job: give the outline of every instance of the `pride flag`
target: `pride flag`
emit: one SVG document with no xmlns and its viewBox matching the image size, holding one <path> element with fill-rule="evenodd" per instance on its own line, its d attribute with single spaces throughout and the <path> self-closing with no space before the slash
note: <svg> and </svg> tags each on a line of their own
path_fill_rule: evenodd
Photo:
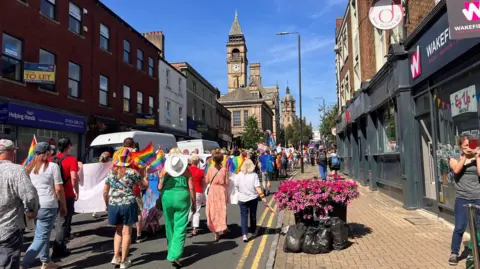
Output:
<svg viewBox="0 0 480 269">
<path fill-rule="evenodd" d="M 229 172 L 237 174 L 239 173 L 242 165 L 243 165 L 245 158 L 242 156 L 236 156 L 229 158 L 226 165 Z"/>
<path fill-rule="evenodd" d="M 164 150 L 158 150 L 156 154 L 156 159 L 151 163 L 149 168 L 148 173 L 153 173 L 159 171 L 163 169 L 166 161 L 166 157 L 164 152 L 162 151 Z"/>
<path fill-rule="evenodd" d="M 215 165 L 214 161 L 213 163 L 213 159 L 214 158 L 210 157 L 206 159 L 206 163 L 204 171 L 205 176 L 207 173 L 209 168 Z"/>
<path fill-rule="evenodd" d="M 21 165 L 25 167 L 33 160 L 34 156 L 34 149 L 37 143 L 37 141 L 35 135 L 34 135 L 29 149 L 28 154 L 26 158 L 21 164 Z"/>
<path fill-rule="evenodd" d="M 146 147 L 146 148 L 140 151 L 136 152 L 131 152 L 130 155 L 134 164 L 140 168 L 144 168 L 148 166 L 152 163 L 157 159 L 157 156 L 154 149 L 151 140 L 150 142 Z"/>
</svg>

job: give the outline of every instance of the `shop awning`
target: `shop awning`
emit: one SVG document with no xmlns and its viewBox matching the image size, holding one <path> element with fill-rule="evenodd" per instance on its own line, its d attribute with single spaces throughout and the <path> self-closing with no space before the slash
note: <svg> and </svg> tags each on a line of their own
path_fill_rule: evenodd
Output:
<svg viewBox="0 0 480 269">
<path fill-rule="evenodd" d="M 86 129 L 86 121 L 84 117 L 71 114 L 61 113 L 36 107 L 26 106 L 28 105 L 22 105 L 10 102 L 8 103 L 0 104 L 0 123 L 45 129 L 56 130 L 79 133 L 85 133 Z"/>
</svg>

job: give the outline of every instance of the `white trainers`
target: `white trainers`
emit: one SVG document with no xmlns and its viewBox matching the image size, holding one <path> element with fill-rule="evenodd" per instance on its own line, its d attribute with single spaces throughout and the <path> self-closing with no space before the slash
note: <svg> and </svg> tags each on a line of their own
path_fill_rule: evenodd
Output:
<svg viewBox="0 0 480 269">
<path fill-rule="evenodd" d="M 126 261 L 122 263 L 120 263 L 120 269 L 125 269 L 129 268 L 132 264 L 133 263 L 129 260 Z"/>
<path fill-rule="evenodd" d="M 43 263 L 41 269 L 55 269 L 59 268 L 59 265 L 56 264 L 52 262 L 48 262 L 50 263 Z"/>
<path fill-rule="evenodd" d="M 99 217 L 98 213 L 94 212 L 92 215 L 93 218 L 98 218 Z"/>
<path fill-rule="evenodd" d="M 113 257 L 113 260 L 112 258 L 111 264 L 118 265 L 122 264 L 121 263 L 121 258 L 119 257 Z"/>
</svg>

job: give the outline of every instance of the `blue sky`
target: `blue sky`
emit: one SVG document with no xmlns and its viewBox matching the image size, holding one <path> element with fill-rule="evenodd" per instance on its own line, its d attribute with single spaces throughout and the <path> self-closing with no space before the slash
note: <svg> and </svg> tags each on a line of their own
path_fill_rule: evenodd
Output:
<svg viewBox="0 0 480 269">
<path fill-rule="evenodd" d="M 323 97 L 327 104 L 336 103 L 335 68 L 333 47 L 334 45 L 335 17 L 343 17 L 348 0 L 251 0 L 233 1 L 217 0 L 195 1 L 191 0 L 181 1 L 139 0 L 137 4 L 132 5 L 132 0 L 101 0 L 109 7 L 140 32 L 163 31 L 165 38 L 165 57 L 170 62 L 187 61 L 224 94 L 227 90 L 226 44 L 236 8 L 238 11 L 240 24 L 247 42 L 249 63 L 261 62 L 262 81 L 264 86 L 279 84 L 282 98 L 285 93 L 287 82 L 297 102 L 297 114 L 299 114 L 297 46 L 296 36 L 276 36 L 275 33 L 282 31 L 297 31 L 301 33 L 302 43 L 302 75 L 303 115 L 307 117 L 307 122 L 312 122 L 314 128 L 318 128 L 319 118 L 318 106 L 323 101 L 318 97 Z"/>
</svg>

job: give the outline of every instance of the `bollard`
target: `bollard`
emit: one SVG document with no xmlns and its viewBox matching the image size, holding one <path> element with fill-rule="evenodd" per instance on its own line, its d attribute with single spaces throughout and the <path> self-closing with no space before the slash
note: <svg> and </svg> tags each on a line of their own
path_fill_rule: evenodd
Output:
<svg viewBox="0 0 480 269">
<path fill-rule="evenodd" d="M 469 204 L 465 206 L 469 207 L 468 208 L 468 214 L 470 230 L 471 237 L 472 243 L 472 253 L 474 261 L 474 268 L 476 269 L 480 269 L 480 262 L 478 242 L 477 231 L 476 212 L 480 207 L 477 206 L 472 204 Z"/>
</svg>

